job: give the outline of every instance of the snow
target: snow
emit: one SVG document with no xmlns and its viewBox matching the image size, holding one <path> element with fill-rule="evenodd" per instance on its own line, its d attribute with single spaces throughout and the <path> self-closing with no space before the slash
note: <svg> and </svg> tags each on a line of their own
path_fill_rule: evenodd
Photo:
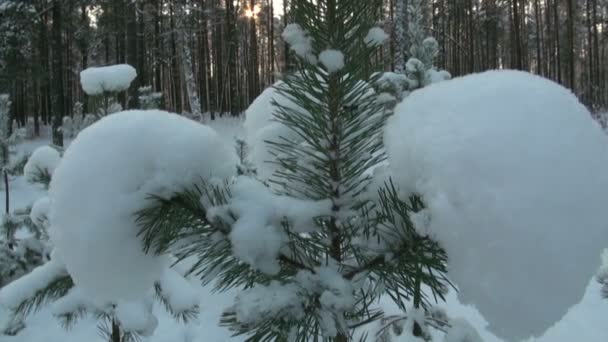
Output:
<svg viewBox="0 0 608 342">
<path fill-rule="evenodd" d="M 51 176 L 58 165 L 61 159 L 60 153 L 55 149 L 49 146 L 41 146 L 34 151 L 28 160 L 24 167 L 24 174 L 27 181 L 35 182 L 40 178 L 41 173 L 50 175 Z"/>
<path fill-rule="evenodd" d="M 65 268 L 62 264 L 53 259 L 49 262 L 34 269 L 27 277 L 23 277 L 12 282 L 0 289 L 0 306 L 11 309 L 15 308 L 23 301 L 33 296 L 38 291 L 46 288 L 49 283 L 59 278 L 67 275 Z"/>
<path fill-rule="evenodd" d="M 176 341 L 191 342 L 203 340 L 209 342 L 244 341 L 244 336 L 232 336 L 232 331 L 217 325 L 224 309 L 233 303 L 236 290 L 215 293 L 213 284 L 201 287 L 198 279 L 192 282 L 196 289 L 198 300 L 202 303 L 199 315 L 189 323 L 184 324 L 173 319 L 171 314 L 165 311 L 163 306 L 155 303 L 153 313 L 158 319 L 158 326 L 153 336 L 143 339 L 148 342 L 172 342 Z M 593 279 L 587 288 L 585 295 L 581 302 L 570 309 L 564 318 L 541 337 L 529 341 L 542 342 L 568 342 L 573 341 L 596 342 L 604 342 L 608 340 L 608 331 L 605 327 L 605 318 L 608 314 L 608 301 L 600 297 L 600 285 Z M 44 307 L 37 313 L 27 318 L 25 329 L 15 336 L 0 335 L 1 342 L 78 342 L 82 341 L 105 342 L 99 335 L 97 328 L 98 320 L 93 316 L 84 317 L 70 330 L 64 329 L 53 316 L 54 306 Z M 485 328 L 487 323 L 473 306 L 460 304 L 455 292 L 447 294 L 447 303 L 443 306 L 452 316 L 465 318 L 477 329 L 484 342 L 502 342 Z M 25 182 L 23 177 L 11 178 L 11 206 L 17 208 L 29 205 L 44 192 L 40 187 Z M 19 152 L 31 151 L 37 146 L 48 144 L 48 140 L 38 139 L 34 141 L 25 141 L 16 146 Z M 391 298 L 383 297 L 378 305 L 390 314 L 398 311 Z M 223 136 L 229 136 L 231 141 L 232 132 L 238 130 L 232 124 L 228 125 L 229 132 L 221 131 L 223 125 L 214 125 L 220 121 L 214 121 L 210 123 Z M 8 319 L 9 311 L 3 311 L 0 304 L 0 325 Z M 369 332 L 370 338 L 374 336 L 372 328 L 368 324 L 357 332 Z M 4 196 L 0 196 L 0 207 L 4 206 Z M 443 335 L 437 335 L 437 341 L 442 341 Z"/>
<path fill-rule="evenodd" d="M 43 228 L 48 226 L 48 218 L 50 207 L 50 202 L 49 198 L 45 196 L 40 198 L 33 203 L 30 213 L 30 218 L 34 224 L 38 226 Z"/>
<path fill-rule="evenodd" d="M 232 147 L 224 145 L 216 132 L 209 128 L 177 115 L 159 111 L 126 111 L 105 117 L 81 132 L 67 149 L 50 185 L 49 196 L 51 202 L 50 221 L 50 237 L 74 281 L 88 295 L 97 299 L 111 301 L 137 298 L 151 288 L 160 277 L 165 263 L 163 257 L 144 254 L 138 232 L 140 228 L 136 225 L 134 213 L 148 205 L 150 194 L 169 198 L 172 193 L 202 180 L 218 181 L 235 173 L 236 160 Z"/>
<path fill-rule="evenodd" d="M 426 229 L 445 247 L 449 257 L 449 276 L 459 288 L 459 297 L 463 302 L 474 304 L 488 321 L 491 329 L 503 337 L 512 340 L 541 334 L 565 315 L 569 308 L 581 300 L 588 282 L 598 266 L 598 257 L 608 238 L 604 206 L 608 199 L 608 143 L 606 135 L 572 93 L 551 81 L 522 72 L 508 71 L 493 71 L 435 84 L 415 92 L 398 105 L 386 128 L 386 147 L 395 181 L 404 193 L 416 191 L 423 194 L 432 220 Z"/>
<path fill-rule="evenodd" d="M 176 314 L 182 313 L 192 309 L 199 305 L 200 298 L 198 298 L 198 294 L 194 287 L 180 274 L 173 269 L 167 268 L 160 279 L 160 284 L 162 291 L 163 298 L 165 298 L 173 311 Z"/>
<path fill-rule="evenodd" d="M 115 317 L 119 322 L 121 327 L 126 331 L 135 332 L 139 335 L 144 336 L 151 336 L 158 325 L 158 320 L 152 311 L 153 307 L 153 303 L 148 299 L 141 299 L 133 301 L 128 301 L 120 300 L 115 307 Z"/>
<path fill-rule="evenodd" d="M 299 24 L 292 23 L 287 25 L 282 33 L 282 37 L 285 42 L 289 44 L 291 49 L 301 58 L 310 63 L 316 63 L 317 59 L 313 53 L 312 40 Z"/>
<path fill-rule="evenodd" d="M 477 332 L 470 324 L 467 320 L 461 319 L 454 319 L 450 321 L 450 328 L 447 330 L 444 342 L 483 342 L 482 338 L 481 338 Z"/>
<path fill-rule="evenodd" d="M 428 83 L 429 84 L 436 83 L 448 80 L 452 78 L 451 74 L 448 71 L 442 70 L 439 71 L 433 68 L 426 71 L 426 79 Z"/>
<path fill-rule="evenodd" d="M 137 74 L 136 69 L 127 64 L 119 64 L 115 65 L 112 65 L 100 67 L 90 67 L 80 72 L 80 80 L 83 90 L 89 95 L 100 95 L 106 92 L 120 92 L 128 89 L 132 81 L 136 78 Z"/>
<path fill-rule="evenodd" d="M 286 319 L 301 319 L 304 315 L 304 308 L 299 294 L 300 288 L 295 284 L 282 284 L 277 281 L 272 281 L 268 286 L 258 285 L 242 291 L 236 296 L 235 301 L 234 308 L 238 322 L 244 325 L 254 324 L 270 317 L 276 317 Z"/>
<path fill-rule="evenodd" d="M 83 310 L 91 310 L 94 306 L 82 291 L 78 287 L 73 287 L 66 295 L 53 302 L 50 308 L 53 315 L 58 316 L 77 312 Z"/>
<path fill-rule="evenodd" d="M 232 228 L 230 236 L 234 255 L 246 262 L 256 269 L 269 274 L 277 274 L 280 269 L 277 257 L 281 248 L 287 240 L 281 224 L 284 219 L 288 219 L 292 224 L 292 230 L 301 233 L 312 232 L 316 227 L 312 218 L 319 216 L 328 216 L 331 212 L 331 201 L 307 201 L 273 194 L 270 189 L 260 182 L 245 176 L 240 176 L 231 188 L 232 198 L 229 211 L 235 213 L 238 217 Z M 211 215 L 219 214 L 222 208 L 212 208 Z"/>
<path fill-rule="evenodd" d="M 321 52 L 319 56 L 319 60 L 327 70 L 330 73 L 334 73 L 342 69 L 345 65 L 343 52 L 331 49 L 328 49 Z"/>
<path fill-rule="evenodd" d="M 389 37 L 389 36 L 382 28 L 376 27 L 372 27 L 368 32 L 368 33 L 364 39 L 364 41 L 368 46 L 372 46 L 381 45 L 387 41 Z"/>
<path fill-rule="evenodd" d="M 275 141 L 280 137 L 291 140 L 301 140 L 297 134 L 281 123 L 274 120 L 274 116 L 277 108 L 273 103 L 273 101 L 284 107 L 306 113 L 306 112 L 278 91 L 277 89 L 285 86 L 284 81 L 278 81 L 273 86 L 266 89 L 256 98 L 246 111 L 244 124 L 246 141 L 249 147 L 249 158 L 257 168 L 257 173 L 260 178 L 266 180 L 270 178 L 276 169 L 277 165 L 267 162 L 275 159 L 269 150 L 266 141 Z"/>
</svg>

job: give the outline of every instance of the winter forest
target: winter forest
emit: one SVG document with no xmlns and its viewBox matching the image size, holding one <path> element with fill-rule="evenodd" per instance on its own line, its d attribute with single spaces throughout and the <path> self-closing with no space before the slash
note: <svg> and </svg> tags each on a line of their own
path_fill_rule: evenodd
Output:
<svg viewBox="0 0 608 342">
<path fill-rule="evenodd" d="M 608 0 L 0 0 L 0 342 L 312 342 L 606 342 L 608 338 L 608 217 L 608 65 Z"/>
</svg>

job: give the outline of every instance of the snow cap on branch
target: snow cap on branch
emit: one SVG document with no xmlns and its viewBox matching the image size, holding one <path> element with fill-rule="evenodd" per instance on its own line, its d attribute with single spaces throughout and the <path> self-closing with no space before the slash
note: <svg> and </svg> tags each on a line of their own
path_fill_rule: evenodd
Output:
<svg viewBox="0 0 608 342">
<path fill-rule="evenodd" d="M 90 67 L 80 72 L 80 79 L 83 90 L 89 95 L 99 95 L 105 92 L 120 92 L 128 89 L 132 81 L 136 78 L 137 74 L 136 69 L 127 64 L 117 64 L 119 65 L 114 65 L 99 67 Z"/>
<path fill-rule="evenodd" d="M 159 111 L 127 111 L 105 117 L 81 132 L 66 150 L 64 158 L 54 175 L 49 192 L 51 202 L 50 223 L 50 235 L 58 253 L 64 262 L 76 285 L 89 295 L 99 299 L 113 301 L 120 299 L 137 298 L 149 290 L 160 277 L 165 265 L 164 257 L 144 254 L 138 234 L 140 228 L 135 221 L 135 213 L 150 204 L 150 195 L 168 198 L 174 193 L 203 180 L 223 179 L 235 173 L 236 158 L 231 146 L 227 146 L 213 129 L 177 115 Z"/>
<path fill-rule="evenodd" d="M 312 40 L 309 35 L 305 32 L 299 24 L 292 23 L 287 25 L 282 33 L 282 37 L 284 41 L 288 43 L 293 51 L 300 57 L 306 61 L 310 63 L 316 63 L 317 59 L 313 53 Z"/>
<path fill-rule="evenodd" d="M 29 158 L 24 167 L 24 173 L 25 179 L 29 182 L 39 182 L 44 180 L 44 178 L 50 178 L 61 161 L 60 153 L 55 149 L 49 146 L 43 146 L 36 149 Z"/>
<path fill-rule="evenodd" d="M 440 83 L 414 92 L 399 105 L 386 127 L 385 142 L 394 179 L 404 193 L 413 192 L 421 193 L 428 207 L 430 222 L 420 233 L 431 233 L 447 251 L 450 277 L 458 287 L 461 300 L 476 306 L 488 321 L 492 330 L 503 337 L 513 340 L 540 334 L 562 317 L 570 307 L 580 301 L 590 280 L 598 266 L 598 256 L 608 240 L 605 206 L 608 201 L 608 161 L 608 138 L 586 109 L 569 90 L 549 80 L 523 72 L 509 71 L 490 71 Z"/>
<path fill-rule="evenodd" d="M 322 51 L 319 57 L 320 61 L 330 74 L 338 71 L 342 69 L 345 64 L 344 60 L 344 56 L 342 52 L 337 50 L 330 49 Z"/>
<path fill-rule="evenodd" d="M 382 28 L 378 27 L 374 27 L 369 30 L 369 31 L 365 38 L 364 37 L 364 42 L 369 46 L 374 46 L 383 44 L 388 40 L 389 36 Z"/>
</svg>

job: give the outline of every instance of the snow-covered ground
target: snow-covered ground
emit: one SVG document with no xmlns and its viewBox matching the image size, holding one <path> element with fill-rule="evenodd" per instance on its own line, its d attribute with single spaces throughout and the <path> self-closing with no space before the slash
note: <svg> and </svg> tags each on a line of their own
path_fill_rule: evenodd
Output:
<svg viewBox="0 0 608 342">
<path fill-rule="evenodd" d="M 153 309 L 160 323 L 153 336 L 143 339 L 148 342 L 198 342 L 244 341 L 243 337 L 231 337 L 230 331 L 218 325 L 222 310 L 232 303 L 234 293 L 228 292 L 221 293 L 213 292 L 211 286 L 203 287 L 199 286 L 200 313 L 195 320 L 187 324 L 176 322 L 159 304 Z M 538 342 L 564 342 L 568 341 L 599 342 L 608 341 L 608 329 L 605 321 L 608 316 L 608 301 L 601 299 L 599 287 L 594 280 L 590 280 L 586 293 L 581 302 L 573 307 L 561 321 L 551 328 L 541 338 L 530 340 Z M 16 336 L 8 336 L 0 335 L 0 342 L 78 342 L 82 341 L 103 342 L 97 330 L 97 320 L 90 318 L 84 319 L 67 332 L 54 318 L 49 308 L 45 308 L 26 320 L 26 329 Z M 448 295 L 448 301 L 444 308 L 453 317 L 462 317 L 468 319 L 478 330 L 485 342 L 497 342 L 501 341 L 485 328 L 486 322 L 476 309 L 459 303 L 454 293 Z M 11 208 L 20 208 L 31 204 L 46 191 L 39 186 L 28 184 L 22 176 L 11 179 Z M 235 136 L 242 136 L 241 120 L 236 119 L 217 120 L 211 124 L 228 143 L 232 143 Z M 48 143 L 47 139 L 40 139 L 26 142 L 17 147 L 21 151 L 32 151 L 37 147 Z M 380 303 L 388 312 L 394 312 L 395 308 L 389 299 Z M 0 310 L 0 322 L 5 321 L 7 313 Z M 0 196 L 0 207 L 4 208 L 4 196 Z M 192 279 L 192 284 L 198 284 L 197 279 Z M 547 286 L 551 286 L 551 282 L 547 281 Z"/>
</svg>

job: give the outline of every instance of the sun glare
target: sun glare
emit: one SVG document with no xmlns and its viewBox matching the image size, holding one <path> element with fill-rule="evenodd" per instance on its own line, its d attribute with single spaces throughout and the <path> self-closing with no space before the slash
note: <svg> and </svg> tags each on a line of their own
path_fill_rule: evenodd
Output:
<svg viewBox="0 0 608 342">
<path fill-rule="evenodd" d="M 256 5 L 252 8 L 254 9 L 246 9 L 245 12 L 245 16 L 249 18 L 251 18 L 255 17 L 259 14 L 261 10 L 260 6 Z"/>
</svg>

